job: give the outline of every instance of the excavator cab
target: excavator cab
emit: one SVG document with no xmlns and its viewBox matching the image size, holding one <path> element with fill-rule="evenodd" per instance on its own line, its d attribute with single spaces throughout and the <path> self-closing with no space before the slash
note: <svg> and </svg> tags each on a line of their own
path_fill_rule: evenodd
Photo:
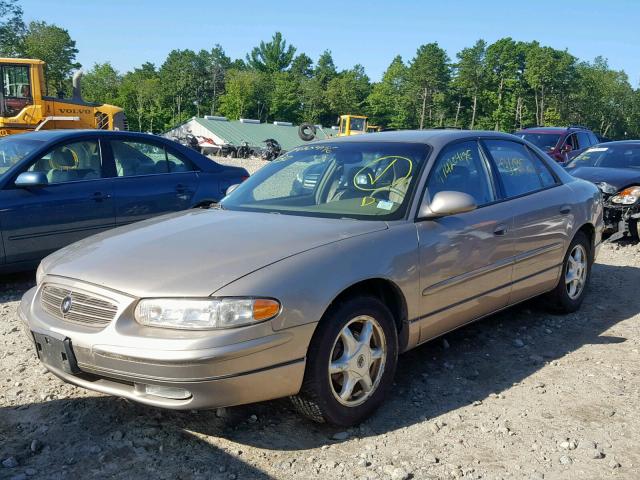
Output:
<svg viewBox="0 0 640 480">
<path fill-rule="evenodd" d="M 361 134 L 366 133 L 367 129 L 367 116 L 349 115 L 341 115 L 339 118 L 339 136 L 347 136 Z"/>
<path fill-rule="evenodd" d="M 10 64 L 0 65 L 0 117 L 13 117 L 17 115 L 26 107 L 33 104 L 33 99 L 30 70 L 29 66 L 17 64 L 13 65 Z"/>
</svg>

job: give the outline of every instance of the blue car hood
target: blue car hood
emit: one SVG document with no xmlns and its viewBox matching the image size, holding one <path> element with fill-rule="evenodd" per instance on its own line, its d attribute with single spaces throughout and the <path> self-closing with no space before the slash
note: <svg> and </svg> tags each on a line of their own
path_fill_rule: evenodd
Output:
<svg viewBox="0 0 640 480">
<path fill-rule="evenodd" d="M 619 190 L 632 185 L 640 185 L 640 171 L 629 169 L 608 168 L 596 167 L 579 167 L 577 168 L 567 168 L 566 171 L 575 177 L 583 179 L 594 183 L 605 182 L 615 187 Z"/>
</svg>

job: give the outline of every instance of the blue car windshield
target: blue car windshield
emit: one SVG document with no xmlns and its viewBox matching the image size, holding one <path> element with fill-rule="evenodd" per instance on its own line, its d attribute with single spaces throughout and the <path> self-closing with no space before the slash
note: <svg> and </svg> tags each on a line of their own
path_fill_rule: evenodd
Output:
<svg viewBox="0 0 640 480">
<path fill-rule="evenodd" d="M 5 173 L 15 165 L 20 162 L 31 153 L 42 146 L 43 142 L 39 140 L 23 139 L 18 135 L 9 137 L 0 140 L 0 180 L 4 175 Z"/>
<path fill-rule="evenodd" d="M 429 151 L 429 147 L 421 144 L 382 142 L 332 142 L 303 145 L 283 155 L 253 175 L 225 198 L 222 202 L 223 209 L 276 213 L 317 217 L 389 220 L 403 218 Z"/>
<path fill-rule="evenodd" d="M 633 169 L 640 169 L 640 143 L 620 143 L 618 144 L 612 143 L 610 144 L 603 144 L 590 148 L 580 155 L 574 158 L 567 166 L 568 169 L 580 167 L 593 167 L 610 168 Z"/>
</svg>

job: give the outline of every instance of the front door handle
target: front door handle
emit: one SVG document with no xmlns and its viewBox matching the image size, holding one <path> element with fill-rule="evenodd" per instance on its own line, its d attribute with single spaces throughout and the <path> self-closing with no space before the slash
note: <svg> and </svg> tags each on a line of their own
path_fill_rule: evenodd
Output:
<svg viewBox="0 0 640 480">
<path fill-rule="evenodd" d="M 507 232 L 507 226 L 503 224 L 502 225 L 498 225 L 494 230 L 494 235 L 499 236 L 504 236 Z"/>
<path fill-rule="evenodd" d="M 95 192 L 93 195 L 93 199 L 97 202 L 101 202 L 101 201 L 110 199 L 111 197 L 111 195 L 110 194 L 106 194 L 102 192 Z"/>
<path fill-rule="evenodd" d="M 570 213 L 571 211 L 571 206 L 569 205 L 565 205 L 561 207 L 560 212 L 561 214 L 566 215 Z"/>
</svg>

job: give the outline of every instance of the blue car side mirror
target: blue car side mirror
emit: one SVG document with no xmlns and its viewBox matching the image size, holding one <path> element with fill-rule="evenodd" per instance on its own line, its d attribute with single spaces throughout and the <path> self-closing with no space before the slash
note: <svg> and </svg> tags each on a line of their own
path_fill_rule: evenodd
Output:
<svg viewBox="0 0 640 480">
<path fill-rule="evenodd" d="M 23 188 L 36 187 L 40 187 L 45 186 L 49 184 L 46 174 L 43 172 L 24 172 L 19 175 L 15 181 L 15 186 Z"/>
</svg>

